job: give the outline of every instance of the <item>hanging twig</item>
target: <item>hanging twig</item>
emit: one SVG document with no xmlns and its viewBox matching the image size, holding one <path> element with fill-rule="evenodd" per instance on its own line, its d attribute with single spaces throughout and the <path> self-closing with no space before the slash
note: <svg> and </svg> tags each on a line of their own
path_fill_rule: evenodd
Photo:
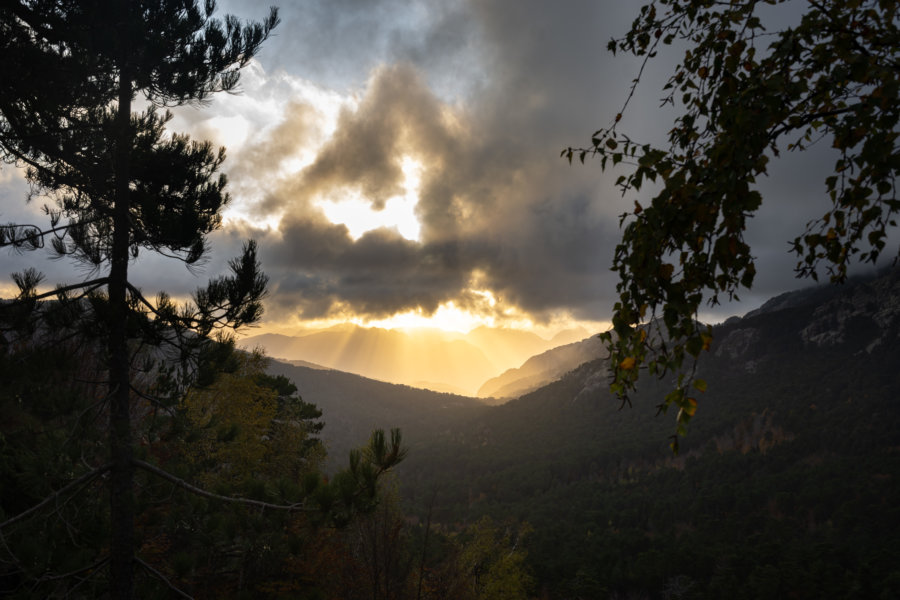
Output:
<svg viewBox="0 0 900 600">
<path fill-rule="evenodd" d="M 105 554 L 102 558 L 87 566 L 64 574 L 40 577 L 39 582 L 60 580 L 76 576 L 89 571 L 94 570 L 104 565 L 109 560 L 109 556 Z"/>
<path fill-rule="evenodd" d="M 213 493 L 193 485 L 151 464 L 135 458 L 132 462 L 135 466 L 143 469 L 171 482 L 177 486 L 202 497 L 266 509 L 279 510 L 294 512 L 315 512 L 318 510 L 299 503 L 287 505 L 283 504 L 276 504 L 247 498 L 226 496 Z"/>
<path fill-rule="evenodd" d="M 147 563 L 139 557 L 135 557 L 134 560 L 145 569 L 165 584 L 172 591 L 182 597 L 190 600 L 194 600 L 192 596 L 186 593 L 175 585 L 159 571 Z"/>
<path fill-rule="evenodd" d="M 100 475 L 110 470 L 112 465 L 106 464 L 86 474 L 71 482 L 56 492 L 50 495 L 38 504 L 31 508 L 1 523 L 0 524 L 0 529 L 3 529 L 11 525 L 28 517 L 70 490 L 88 483 Z"/>
</svg>

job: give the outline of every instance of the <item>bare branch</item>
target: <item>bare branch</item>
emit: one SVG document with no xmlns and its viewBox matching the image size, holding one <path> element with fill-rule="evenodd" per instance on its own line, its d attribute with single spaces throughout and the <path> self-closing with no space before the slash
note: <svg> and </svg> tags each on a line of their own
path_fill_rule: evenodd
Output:
<svg viewBox="0 0 900 600">
<path fill-rule="evenodd" d="M 26 518 L 39 510 L 62 495 L 73 489 L 86 484 L 111 469 L 112 464 L 106 464 L 86 474 L 71 482 L 33 507 L 1 523 L 0 524 L 0 530 Z"/>
<path fill-rule="evenodd" d="M 316 512 L 316 510 L 299 503 L 289 505 L 275 504 L 246 498 L 226 496 L 210 492 L 195 486 L 151 464 L 138 459 L 132 459 L 134 465 L 167 480 L 181 488 L 194 494 L 207 498 L 266 509 L 279 510 L 291 512 Z"/>
<path fill-rule="evenodd" d="M 165 584 L 172 591 L 181 597 L 193 600 L 193 596 L 191 596 L 171 583 L 172 582 L 159 571 L 137 556 L 133 559 L 145 569 Z"/>
<path fill-rule="evenodd" d="M 108 283 L 109 277 L 104 277 L 92 280 L 55 288 L 54 290 L 32 296 L 27 297 L 28 300 L 39 300 L 77 289 L 86 289 L 82 296 Z M 13 305 L 21 300 L 14 300 L 5 306 Z"/>
<path fill-rule="evenodd" d="M 40 577 L 42 578 L 38 581 L 55 581 L 77 576 L 83 573 L 94 570 L 102 566 L 109 561 L 109 556 L 107 554 L 93 563 L 87 566 L 74 571 L 58 575 Z"/>
</svg>

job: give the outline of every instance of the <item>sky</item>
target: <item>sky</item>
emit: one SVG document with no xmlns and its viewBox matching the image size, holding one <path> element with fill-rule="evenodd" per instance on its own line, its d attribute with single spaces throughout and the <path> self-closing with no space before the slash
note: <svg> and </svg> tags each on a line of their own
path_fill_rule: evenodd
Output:
<svg viewBox="0 0 900 600">
<path fill-rule="evenodd" d="M 339 322 L 384 326 L 434 326 L 463 331 L 479 325 L 528 328 L 548 335 L 577 323 L 601 329 L 615 301 L 615 274 L 608 269 L 620 234 L 618 216 L 651 192 L 622 196 L 613 184 L 620 172 L 601 172 L 598 162 L 569 165 L 559 154 L 564 147 L 588 145 L 592 132 L 608 123 L 621 107 L 639 65 L 633 58 L 606 52 L 607 40 L 626 31 L 640 3 L 616 0 L 310 0 L 280 3 L 281 24 L 242 76 L 239 94 L 219 94 L 207 106 L 178 108 L 169 128 L 228 147 L 227 172 L 231 199 L 222 229 L 211 236 L 211 256 L 202 269 L 191 271 L 169 260 L 144 254 L 132 268 L 138 282 L 148 293 L 162 289 L 183 297 L 221 271 L 247 238 L 256 238 L 270 285 L 262 331 L 292 332 Z M 788 244 L 810 219 L 825 211 L 823 165 L 834 164 L 825 148 L 773 163 L 771 175 L 760 184 L 765 203 L 746 234 L 757 259 L 757 280 L 741 302 L 723 305 L 700 316 L 712 322 L 749 311 L 776 294 L 810 284 L 795 279 Z M 666 68 L 676 57 L 663 54 L 646 73 L 620 127 L 634 139 L 662 142 L 676 113 L 658 106 Z M 25 205 L 27 186 L 14 168 L 0 167 L 0 221 L 41 220 L 39 199 Z M 34 264 L 54 283 L 84 276 L 72 263 L 4 252 L 0 257 L 0 294 L 11 291 L 6 274 Z M 222 0 L 217 14 L 262 20 L 266 10 L 250 0 Z"/>
</svg>

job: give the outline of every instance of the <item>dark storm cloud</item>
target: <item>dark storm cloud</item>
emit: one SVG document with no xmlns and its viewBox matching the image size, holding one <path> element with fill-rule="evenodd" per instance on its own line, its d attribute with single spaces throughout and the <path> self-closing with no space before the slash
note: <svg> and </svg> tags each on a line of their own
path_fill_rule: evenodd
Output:
<svg viewBox="0 0 900 600">
<path fill-rule="evenodd" d="M 610 10 L 597 3 L 574 4 L 571 10 L 550 14 L 545 3 L 516 1 L 462 5 L 439 14 L 425 31 L 403 38 L 401 28 L 389 26 L 390 51 L 405 61 L 374 68 L 356 109 L 342 113 L 335 133 L 310 166 L 269 194 L 265 206 L 287 211 L 278 242 L 266 241 L 267 269 L 278 282 L 278 304 L 298 306 L 304 317 L 326 316 L 343 311 L 379 317 L 410 309 L 431 312 L 444 302 L 475 303 L 468 289 L 473 278 L 507 304 L 532 312 L 537 318 L 568 310 L 583 318 L 602 318 L 609 304 L 608 264 L 622 201 L 614 194 L 604 200 L 595 167 L 572 168 L 559 158 L 560 148 L 586 138 L 599 114 L 612 109 L 622 94 L 604 95 L 603 65 L 577 58 L 595 52 L 597 28 L 611 20 Z M 417 212 L 422 228 L 421 243 L 410 242 L 389 231 L 373 231 L 353 242 L 345 227 L 333 225 L 312 209 L 315 197 L 339 199 L 342 190 L 358 191 L 376 209 L 403 190 L 402 157 L 411 155 L 423 165 Z M 467 54 L 476 45 L 480 63 L 467 74 L 478 81 L 463 104 L 440 97 L 423 65 L 452 65 L 453 37 L 464 32 L 459 44 Z M 363 10 L 355 4 L 349 15 L 324 18 L 323 28 L 344 28 L 369 19 L 352 11 Z M 388 10 L 392 3 L 377 3 Z"/>
<path fill-rule="evenodd" d="M 270 176 L 277 172 L 281 161 L 295 154 L 299 142 L 319 133 L 318 123 L 322 116 L 312 106 L 299 102 L 290 102 L 284 110 L 281 121 L 264 139 L 262 143 L 250 144 L 239 152 L 229 172 L 237 178 L 247 177 L 251 174 L 258 178 Z"/>
<path fill-rule="evenodd" d="M 274 35 L 263 48 L 260 58 L 270 71 L 282 69 L 333 89 L 344 91 L 355 88 L 380 64 L 402 61 L 413 62 L 439 79 L 461 61 L 473 32 L 473 24 L 466 16 L 468 9 L 465 2 L 442 0 L 306 0 L 280 3 L 281 22 Z M 234 13 L 242 18 L 260 19 L 258 3 L 241 0 L 225 0 L 220 3 L 222 13 Z"/>
<path fill-rule="evenodd" d="M 275 181 L 284 161 L 291 159 L 308 140 L 321 135 L 320 127 L 321 115 L 310 104 L 294 101 L 289 103 L 283 114 L 282 119 L 273 129 L 260 139 L 243 147 L 232 160 L 232 165 L 229 169 L 229 175 L 237 185 L 232 187 L 232 194 L 248 196 L 261 187 L 270 185 Z M 263 198 L 251 211 L 258 216 L 263 216 L 282 208 L 276 196 L 270 194 Z M 299 198 L 294 198 L 294 208 L 299 209 Z"/>
<path fill-rule="evenodd" d="M 484 310 L 483 298 L 469 288 L 490 289 L 503 303 L 524 309 L 541 318 L 563 310 L 585 319 L 607 319 L 614 299 L 615 275 L 608 270 L 619 234 L 618 217 L 637 197 L 645 203 L 650 191 L 622 198 L 612 184 L 617 174 L 601 174 L 597 163 L 570 166 L 558 157 L 562 147 L 583 144 L 620 109 L 639 66 L 635 60 L 605 52 L 606 41 L 627 30 L 639 4 L 617 0 L 572 0 L 558 4 L 539 0 L 309 0 L 281 3 L 282 23 L 259 55 L 261 88 L 252 90 L 268 101 L 281 97 L 280 74 L 354 96 L 353 106 L 339 115 L 335 132 L 325 143 L 327 121 L 309 97 L 292 97 L 277 116 L 258 111 L 247 119 L 257 130 L 243 146 L 229 150 L 230 191 L 253 218 L 283 218 L 278 231 L 235 225 L 213 236 L 215 251 L 200 277 L 161 259 L 142 257 L 135 271 L 153 288 L 186 295 L 208 276 L 222 273 L 246 237 L 256 237 L 272 290 L 267 306 L 271 317 L 300 313 L 305 317 L 362 314 L 378 318 L 409 309 L 431 312 L 444 302 Z M 743 306 L 724 306 L 709 313 L 718 316 L 743 312 L 779 292 L 805 284 L 795 280 L 787 242 L 802 232 L 805 223 L 828 209 L 822 181 L 835 160 L 827 146 L 771 162 L 771 176 L 759 181 L 765 203 L 746 231 L 757 260 L 757 283 Z M 388 230 L 370 231 L 355 241 L 345 226 L 330 223 L 315 204 L 359 193 L 377 210 L 404 188 L 403 157 L 411 156 L 423 164 L 417 215 L 421 223 L 421 242 L 411 242 Z M 658 107 L 665 72 L 682 50 L 669 50 L 650 64 L 622 122 L 622 131 L 641 141 L 663 142 L 676 113 Z M 0 171 L 0 221 L 34 218 L 33 206 L 25 209 L 22 179 L 4 180 Z M 215 130 L 221 104 L 177 115 L 197 138 Z M 221 0 L 221 12 L 257 20 L 265 14 L 256 2 Z M 311 165 L 285 180 L 282 166 L 312 146 L 321 147 Z M 69 262 L 45 263 L 53 282 L 80 277 Z M 30 258 L 0 254 L 0 276 L 28 265 Z"/>
<path fill-rule="evenodd" d="M 279 241 L 272 236 L 264 244 L 263 261 L 268 272 L 276 274 L 277 293 L 273 293 L 273 301 L 278 304 L 278 311 L 300 310 L 304 318 L 326 317 L 346 311 L 376 317 L 386 317 L 403 310 L 418 308 L 430 313 L 443 301 L 454 298 L 465 287 L 464 272 L 447 260 L 446 249 L 429 245 L 424 247 L 403 238 L 393 231 L 382 229 L 369 231 L 353 242 L 344 226 L 306 218 L 298 218 L 282 224 Z"/>
<path fill-rule="evenodd" d="M 401 193 L 403 176 L 400 163 L 404 149 L 421 144 L 421 136 L 432 136 L 434 143 L 440 144 L 444 136 L 440 126 L 440 116 L 436 102 L 420 80 L 416 72 L 405 66 L 377 70 L 357 112 L 345 111 L 341 116 L 336 133 L 319 154 L 314 164 L 303 172 L 301 185 L 305 194 L 316 194 L 349 185 L 357 187 L 376 209 L 382 209 L 386 200 Z"/>
<path fill-rule="evenodd" d="M 618 215 L 632 206 L 635 194 L 622 198 L 597 164 L 568 166 L 558 155 L 564 146 L 583 144 L 620 109 L 639 66 L 633 58 L 609 56 L 605 42 L 627 30 L 638 5 L 615 1 L 575 1 L 551 5 L 542 0 L 492 0 L 465 2 L 390 0 L 315 0 L 282 6 L 283 23 L 260 57 L 266 72 L 284 71 L 357 96 L 356 103 L 340 115 L 334 135 L 321 146 L 313 163 L 288 180 L 277 179 L 281 159 L 296 152 L 308 138 L 322 135 L 314 108 L 296 101 L 267 136 L 235 154 L 232 170 L 238 195 L 244 182 L 262 181 L 266 197 L 257 207 L 258 215 L 284 215 L 279 232 L 258 230 L 265 268 L 273 280 L 270 312 L 317 317 L 356 313 L 378 318 L 413 308 L 431 313 L 443 302 L 485 308 L 469 287 L 491 290 L 499 299 L 542 318 L 563 310 L 585 319 L 607 319 L 614 299 L 615 278 L 608 268 L 619 236 Z M 780 167 L 774 160 L 772 178 L 759 182 L 766 202 L 746 233 L 758 259 L 757 287 L 749 305 L 798 284 L 793 278 L 794 258 L 787 254 L 787 241 L 798 234 L 807 220 L 824 211 L 821 168 L 832 165 L 827 151 L 815 150 Z M 377 210 L 404 189 L 403 160 L 408 155 L 423 164 L 417 215 L 421 223 L 421 242 L 411 242 L 388 230 L 372 231 L 353 241 L 346 227 L 329 223 L 315 203 L 358 193 Z M 664 53 L 649 67 L 622 123 L 623 130 L 639 140 L 662 142 L 675 114 L 658 106 L 665 72 L 681 50 Z M 252 7 L 225 2 L 222 9 L 253 17 Z M 722 307 L 716 314 L 742 312 L 740 307 Z"/>
<path fill-rule="evenodd" d="M 273 193 L 267 204 L 280 206 L 289 212 L 280 228 L 281 240 L 267 242 L 268 270 L 305 273 L 279 288 L 279 301 L 297 305 L 305 317 L 328 316 L 329 312 L 351 311 L 377 317 L 415 308 L 430 313 L 445 301 L 466 302 L 470 280 L 479 273 L 481 285 L 509 303 L 537 313 L 591 306 L 598 298 L 603 241 L 610 238 L 603 213 L 596 210 L 583 189 L 576 193 L 578 178 L 551 150 L 528 151 L 511 137 L 472 128 L 476 115 L 455 113 L 429 92 L 412 67 L 400 66 L 379 69 L 357 111 L 344 113 L 334 136 L 310 166 Z M 421 243 L 411 242 L 388 230 L 371 231 L 354 242 L 346 229 L 310 212 L 296 215 L 296 207 L 311 207 L 314 196 L 345 188 L 359 189 L 377 208 L 401 189 L 402 177 L 398 161 L 405 155 L 414 156 L 424 164 L 418 211 L 423 230 Z M 559 194 L 559 185 L 572 196 Z"/>
</svg>

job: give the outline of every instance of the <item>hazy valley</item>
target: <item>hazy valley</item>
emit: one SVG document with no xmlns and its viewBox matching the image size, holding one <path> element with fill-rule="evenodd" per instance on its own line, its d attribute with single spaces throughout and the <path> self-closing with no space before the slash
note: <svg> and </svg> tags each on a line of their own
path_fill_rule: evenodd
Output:
<svg viewBox="0 0 900 600">
<path fill-rule="evenodd" d="M 419 330 L 412 332 L 363 327 L 347 324 L 291 336 L 272 333 L 252 336 L 242 339 L 240 344 L 244 349 L 262 348 L 271 358 L 306 362 L 375 379 L 443 392 L 482 397 L 510 397 L 515 393 L 504 394 L 500 388 L 518 379 L 530 377 L 534 383 L 545 382 L 589 359 L 587 347 L 580 352 L 554 350 L 561 346 L 582 340 L 590 334 L 581 328 L 562 331 L 549 340 L 527 331 L 481 327 L 464 334 L 438 330 Z M 551 350 L 560 355 L 553 363 L 537 367 L 523 364 L 534 356 Z M 524 370 L 521 374 L 505 372 L 520 367 Z M 504 374 L 506 383 L 497 383 Z"/>
<path fill-rule="evenodd" d="M 382 383 L 348 374 L 273 363 L 271 369 L 296 381 L 305 398 L 321 407 L 327 424 L 323 435 L 337 461 L 373 427 L 402 427 L 411 453 L 398 472 L 406 510 L 442 530 L 489 515 L 500 521 L 528 522 L 535 529 L 528 544 L 530 565 L 550 598 L 654 597 L 682 585 L 694 591 L 684 597 L 711 598 L 743 588 L 750 598 L 774 589 L 768 597 L 845 597 L 860 585 L 900 591 L 900 572 L 885 552 L 900 549 L 900 437 L 896 423 L 900 415 L 900 270 L 877 278 L 779 296 L 754 312 L 715 327 L 715 348 L 702 356 L 698 369 L 710 384 L 677 457 L 667 448 L 675 415 L 654 415 L 669 382 L 646 380 L 629 408 L 609 394 L 603 360 L 589 361 L 500 406 L 487 406 L 476 399 Z"/>
</svg>

